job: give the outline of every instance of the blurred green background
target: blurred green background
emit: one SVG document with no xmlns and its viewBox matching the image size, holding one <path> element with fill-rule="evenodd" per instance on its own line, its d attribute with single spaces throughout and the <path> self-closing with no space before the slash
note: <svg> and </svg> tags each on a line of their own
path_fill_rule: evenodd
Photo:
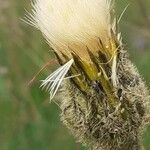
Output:
<svg viewBox="0 0 150 150">
<path fill-rule="evenodd" d="M 0 150 L 85 150 L 80 144 L 76 144 L 73 138 L 64 127 L 59 120 L 60 109 L 54 104 L 49 104 L 49 97 L 48 93 L 42 91 L 39 87 L 40 83 L 39 80 L 43 79 L 57 66 L 53 64 L 45 70 L 42 73 L 37 79 L 32 86 L 27 86 L 28 83 L 34 75 L 48 61 L 53 58 L 53 54 L 43 38 L 40 32 L 21 21 L 25 14 L 25 8 L 30 11 L 30 0 L 0 0 Z M 125 48 L 129 50 L 131 59 L 132 59 L 145 79 L 148 86 L 150 86 L 150 19 L 150 0 L 116 0 L 118 14 L 121 14 L 122 11 L 128 3 L 130 4 L 122 19 L 120 24 Z M 150 150 L 150 129 L 147 129 L 144 136 L 144 143 L 146 150 Z"/>
</svg>

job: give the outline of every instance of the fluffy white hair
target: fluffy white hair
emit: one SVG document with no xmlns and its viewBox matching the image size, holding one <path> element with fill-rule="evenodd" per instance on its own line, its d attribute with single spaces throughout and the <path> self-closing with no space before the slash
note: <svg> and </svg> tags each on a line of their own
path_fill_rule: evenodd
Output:
<svg viewBox="0 0 150 150">
<path fill-rule="evenodd" d="M 55 51 L 66 51 L 68 50 L 68 46 L 72 48 L 80 51 L 80 49 L 84 49 L 83 47 L 87 46 L 94 51 L 96 48 L 95 39 L 100 38 L 104 40 L 104 41 L 108 38 L 110 30 L 111 23 L 110 22 L 110 12 L 111 0 L 35 0 L 33 3 L 33 14 L 30 14 L 29 22 L 41 31 L 44 35 L 51 46 Z"/>
</svg>

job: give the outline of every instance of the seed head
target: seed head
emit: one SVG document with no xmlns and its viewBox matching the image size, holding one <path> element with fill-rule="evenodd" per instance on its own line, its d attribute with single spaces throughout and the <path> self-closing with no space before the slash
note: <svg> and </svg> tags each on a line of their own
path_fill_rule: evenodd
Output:
<svg viewBox="0 0 150 150">
<path fill-rule="evenodd" d="M 141 146 L 140 144 L 142 130 L 148 122 L 149 118 L 149 110 L 150 106 L 149 101 L 149 94 L 147 89 L 137 70 L 133 65 L 129 59 L 127 53 L 122 46 L 121 35 L 117 29 L 117 25 L 120 20 L 115 17 L 111 0 L 36 0 L 33 4 L 33 13 L 28 16 L 29 23 L 37 28 L 41 31 L 51 47 L 52 47 L 61 66 L 53 73 L 44 80 L 42 86 L 43 87 L 50 91 L 51 99 L 53 98 L 61 85 L 62 85 L 62 92 L 58 101 L 58 103 L 62 111 L 61 115 L 61 119 L 66 126 L 72 133 L 76 137 L 77 141 L 92 147 L 93 150 L 140 150 Z"/>
</svg>

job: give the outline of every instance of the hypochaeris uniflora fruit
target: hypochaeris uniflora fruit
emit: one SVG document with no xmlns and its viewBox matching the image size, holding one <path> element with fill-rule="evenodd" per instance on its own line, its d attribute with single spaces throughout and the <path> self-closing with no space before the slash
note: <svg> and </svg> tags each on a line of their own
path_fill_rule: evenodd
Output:
<svg viewBox="0 0 150 150">
<path fill-rule="evenodd" d="M 149 123 L 149 94 L 147 89 L 137 70 L 130 61 L 126 52 L 122 44 L 121 34 L 118 30 L 118 24 L 119 20 L 115 15 L 113 2 L 110 0 L 35 0 L 33 4 L 33 13 L 28 16 L 28 22 L 41 31 L 56 55 L 57 59 L 61 66 L 43 81 L 42 86 L 50 92 L 51 101 L 58 91 L 59 98 L 58 103 L 62 111 L 61 116 L 62 121 L 75 137 L 77 141 L 90 147 L 94 150 L 138 150 L 142 149 L 141 139 L 142 131 L 147 123 Z"/>
</svg>

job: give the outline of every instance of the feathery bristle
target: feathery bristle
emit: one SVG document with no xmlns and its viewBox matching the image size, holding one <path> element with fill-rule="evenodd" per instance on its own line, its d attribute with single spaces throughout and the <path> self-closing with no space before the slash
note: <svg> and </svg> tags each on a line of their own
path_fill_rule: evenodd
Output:
<svg viewBox="0 0 150 150">
<path fill-rule="evenodd" d="M 67 63 L 60 67 L 54 72 L 48 76 L 44 81 L 43 79 L 41 86 L 42 88 L 46 88 L 46 90 L 50 92 L 50 101 L 52 100 L 59 88 L 65 76 L 73 63 L 74 62 L 72 58 L 71 60 L 67 62 Z"/>
</svg>

